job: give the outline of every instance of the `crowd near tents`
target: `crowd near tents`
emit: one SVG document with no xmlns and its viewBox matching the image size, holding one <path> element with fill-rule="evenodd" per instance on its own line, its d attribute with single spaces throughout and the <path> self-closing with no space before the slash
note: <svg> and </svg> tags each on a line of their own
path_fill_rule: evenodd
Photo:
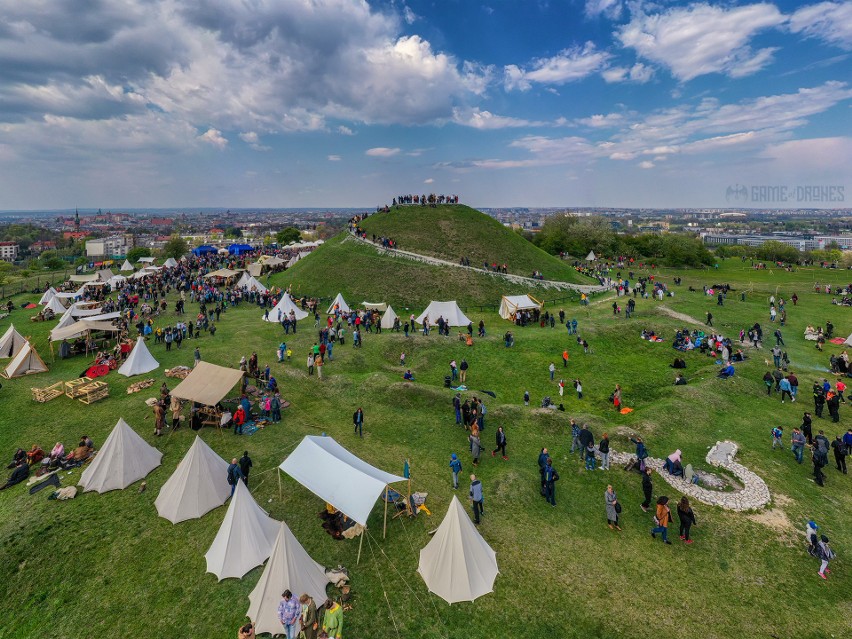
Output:
<svg viewBox="0 0 852 639">
<path fill-rule="evenodd" d="M 456 301 L 431 301 L 425 310 L 414 320 L 420 325 L 428 317 L 430 323 L 435 324 L 440 317 L 443 317 L 448 326 L 457 327 L 463 326 L 464 327 L 468 326 L 471 322 L 464 314 L 459 307 Z"/>
<path fill-rule="evenodd" d="M 506 296 L 504 295 L 501 300 L 499 311 L 500 316 L 504 319 L 511 319 L 518 311 L 540 309 L 542 308 L 542 303 L 529 295 L 520 295 Z"/>
</svg>

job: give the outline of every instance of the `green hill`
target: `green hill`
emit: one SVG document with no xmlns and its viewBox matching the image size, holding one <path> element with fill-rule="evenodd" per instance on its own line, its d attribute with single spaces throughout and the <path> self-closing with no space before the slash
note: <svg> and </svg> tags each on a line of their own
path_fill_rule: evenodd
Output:
<svg viewBox="0 0 852 639">
<path fill-rule="evenodd" d="M 324 244 L 284 273 L 271 277 L 271 283 L 284 287 L 291 284 L 294 295 L 307 295 L 333 298 L 340 291 L 351 304 L 363 301 L 386 301 L 398 309 L 421 307 L 434 299 L 455 299 L 462 307 L 479 306 L 497 306 L 503 294 L 531 293 L 541 300 L 564 299 L 578 295 L 567 291 L 538 290 L 534 287 L 512 283 L 499 276 L 458 268 L 436 266 L 380 254 L 376 249 L 342 233 Z M 523 238 L 517 237 L 520 242 L 527 243 Z M 539 250 L 529 244 L 533 251 Z"/>
<path fill-rule="evenodd" d="M 442 205 L 435 208 L 419 206 L 396 207 L 389 212 L 370 215 L 360 225 L 369 235 L 392 237 L 401 249 L 456 262 L 463 256 L 469 258 L 471 266 L 482 267 L 484 263 L 506 264 L 509 273 L 529 276 L 536 270 L 542 272 L 546 279 L 589 284 L 594 282 L 578 273 L 568 264 L 538 248 L 496 220 L 472 208 L 461 205 Z"/>
</svg>

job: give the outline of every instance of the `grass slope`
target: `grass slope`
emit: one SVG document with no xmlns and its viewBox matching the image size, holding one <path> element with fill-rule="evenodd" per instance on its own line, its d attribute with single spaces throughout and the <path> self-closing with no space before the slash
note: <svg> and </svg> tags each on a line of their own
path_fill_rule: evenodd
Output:
<svg viewBox="0 0 852 639">
<path fill-rule="evenodd" d="M 582 309 L 577 304 L 564 306 L 594 350 L 586 356 L 561 327 L 516 329 L 517 347 L 506 351 L 498 337 L 508 325 L 492 313 L 473 313 L 474 323 L 484 318 L 490 335 L 467 349 L 453 338 L 367 334 L 363 350 L 338 347 L 322 381 L 305 375 L 303 355 L 316 338 L 307 321 L 290 341 L 294 362 L 271 365 L 292 405 L 281 424 L 246 438 L 205 430 L 200 435 L 227 460 L 248 448 L 255 462 L 251 486 L 254 497 L 276 518 L 283 518 L 317 562 L 350 567 L 355 608 L 346 615 L 346 637 L 488 639 L 495 635 L 526 637 L 645 637 L 650 623 L 657 633 L 718 639 L 741 636 L 814 637 L 845 636 L 852 630 L 848 609 L 852 532 L 850 480 L 829 467 L 827 486 L 820 490 L 787 451 L 770 451 L 769 430 L 780 423 L 788 433 L 808 407 L 809 383 L 823 375 L 831 345 L 821 354 L 801 338 L 805 325 L 832 320 L 841 336 L 852 332 L 852 310 L 831 305 L 829 297 L 806 291 L 807 278 L 843 283 L 848 273 L 814 270 L 795 273 L 799 306 L 788 306 L 789 325 L 782 329 L 801 385 L 800 402 L 783 404 L 764 393 L 762 352 L 738 367 L 734 380 L 717 381 L 712 359 L 687 353 L 689 386 L 672 387 L 670 335 L 678 325 L 651 300 L 639 300 L 634 320 L 613 316 L 607 300 Z M 176 527 L 157 516 L 153 504 L 159 490 L 195 438 L 188 428 L 155 440 L 145 399 L 153 393 L 124 394 L 131 380 L 110 373 L 111 398 L 90 407 L 63 397 L 43 406 L 32 402 L 28 388 L 74 377 L 85 366 L 81 358 L 52 363 L 45 348 L 48 326 L 29 324 L 26 311 L 16 310 L 11 319 L 24 334 L 30 334 L 52 369 L 45 375 L 3 382 L 0 398 L 0 451 L 10 454 L 17 445 L 72 443 L 85 431 L 100 445 L 120 415 L 164 454 L 163 465 L 148 476 L 148 489 L 84 495 L 64 504 L 47 500 L 46 491 L 30 497 L 21 486 L 0 493 L 0 579 L 7 586 L 0 602 L 0 636 L 81 638 L 105 634 L 143 639 L 165 637 L 232 637 L 262 569 L 219 583 L 206 570 L 203 556 L 224 516 L 224 507 Z M 706 449 L 719 439 L 732 438 L 742 446 L 739 460 L 766 480 L 775 499 L 769 515 L 736 514 L 698 504 L 694 546 L 665 546 L 650 539 L 651 516 L 637 508 L 642 498 L 639 477 L 616 468 L 608 472 L 585 473 L 578 458 L 569 456 L 568 416 L 590 422 L 596 436 L 608 430 L 615 449 L 626 449 L 628 432 L 640 432 L 657 458 L 681 447 L 687 461 L 703 468 Z M 490 595 L 451 607 L 429 594 L 416 572 L 418 553 L 445 512 L 453 493 L 447 465 L 451 451 L 459 453 L 467 473 L 471 468 L 465 435 L 453 423 L 450 392 L 441 386 L 451 358 L 468 358 L 470 388 L 492 390 L 483 442 L 488 450 L 498 424 L 507 428 L 509 462 L 486 455 L 477 471 L 485 485 L 486 513 L 480 532 L 496 551 L 501 572 Z M 326 432 L 365 460 L 397 473 L 411 457 L 415 490 L 426 491 L 433 516 L 389 523 L 387 540 L 380 540 L 381 506 L 377 505 L 369 522 L 378 544 L 365 543 L 360 567 L 355 565 L 357 542 L 335 542 L 319 527 L 320 500 L 285 476 L 281 501 L 274 469 L 303 435 Z M 684 285 L 664 305 L 700 319 L 708 309 L 728 335 L 757 320 L 769 328 L 766 294 L 731 295 L 723 308 L 700 292 L 701 285 L 721 281 L 791 295 L 785 272 L 752 273 L 729 261 L 716 272 L 684 271 Z M 198 340 L 204 360 L 234 367 L 242 354 L 258 351 L 261 364 L 272 362 L 281 328 L 261 321 L 258 309 L 243 305 L 224 314 L 216 337 Z M 559 395 L 546 370 L 567 346 L 571 359 L 565 376 L 584 380 L 584 400 L 566 392 L 566 414 L 535 409 L 542 395 Z M 807 518 L 817 519 L 839 553 L 829 580 L 816 577 L 817 563 L 804 553 L 800 530 Z M 353 277 L 345 263 L 333 274 L 360 298 L 376 296 L 395 282 L 393 270 Z M 538 497 L 537 453 L 547 445 L 561 474 L 555 509 Z M 160 385 L 165 367 L 191 363 L 193 341 L 179 351 L 148 344 L 163 367 L 151 374 Z M 606 529 L 603 491 L 612 482 L 624 506 L 621 534 Z M 606 399 L 614 384 L 621 383 L 631 415 L 614 414 Z M 361 404 L 366 416 L 364 440 L 352 436 L 351 413 Z M 852 424 L 848 406 L 841 408 L 841 425 L 815 420 L 831 436 Z M 418 380 L 402 384 L 398 359 L 403 350 Z M 653 345 L 638 338 L 641 327 L 653 328 L 669 339 Z M 655 493 L 680 497 L 655 476 Z M 522 391 L 530 390 L 534 406 L 523 407 Z M 61 478 L 66 486 L 80 475 Z"/>
<path fill-rule="evenodd" d="M 502 264 L 506 262 L 508 273 L 529 276 L 538 269 L 548 279 L 587 284 L 596 283 L 578 273 L 568 264 L 538 248 L 493 218 L 464 205 L 442 205 L 437 207 L 407 206 L 394 208 L 390 212 L 371 215 L 360 225 L 369 235 L 392 237 L 401 249 L 444 259 L 453 262 L 458 262 L 463 255 L 469 258 L 472 266 L 481 268 L 485 262 Z"/>
<path fill-rule="evenodd" d="M 292 284 L 294 295 L 308 294 L 333 299 L 339 291 L 351 305 L 364 301 L 387 301 L 397 310 L 409 308 L 422 308 L 431 300 L 457 300 L 461 306 L 497 306 L 504 294 L 532 293 L 539 299 L 563 299 L 573 294 L 565 291 L 539 291 L 535 288 L 510 283 L 501 277 L 463 269 L 439 267 L 379 254 L 374 248 L 354 240 L 343 234 L 328 241 L 284 273 L 271 277 L 272 284 L 284 287 Z"/>
</svg>

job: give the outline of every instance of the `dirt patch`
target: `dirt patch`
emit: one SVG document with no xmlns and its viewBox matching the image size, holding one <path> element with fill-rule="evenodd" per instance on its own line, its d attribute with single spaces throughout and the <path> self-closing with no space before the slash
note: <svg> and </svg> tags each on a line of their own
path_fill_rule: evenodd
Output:
<svg viewBox="0 0 852 639">
<path fill-rule="evenodd" d="M 657 306 L 658 310 L 671 317 L 690 324 L 698 326 L 703 326 L 705 324 L 688 315 L 676 311 L 662 304 Z"/>
<path fill-rule="evenodd" d="M 789 546 L 794 546 L 797 541 L 797 532 L 796 528 L 790 520 L 786 513 L 782 508 L 785 506 L 792 504 L 793 500 L 787 496 L 782 494 L 774 494 L 772 498 L 775 505 L 774 508 L 747 515 L 747 519 L 766 526 L 777 533 L 779 541 Z"/>
</svg>

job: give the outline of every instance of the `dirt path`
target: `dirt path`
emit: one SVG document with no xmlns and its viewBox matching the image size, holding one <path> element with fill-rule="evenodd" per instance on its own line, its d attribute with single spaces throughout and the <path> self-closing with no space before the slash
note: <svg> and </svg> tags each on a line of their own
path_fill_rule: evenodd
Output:
<svg viewBox="0 0 852 639">
<path fill-rule="evenodd" d="M 704 323 L 688 315 L 675 311 L 666 305 L 660 304 L 657 308 L 665 314 L 675 319 L 698 326 L 704 326 Z"/>
</svg>

